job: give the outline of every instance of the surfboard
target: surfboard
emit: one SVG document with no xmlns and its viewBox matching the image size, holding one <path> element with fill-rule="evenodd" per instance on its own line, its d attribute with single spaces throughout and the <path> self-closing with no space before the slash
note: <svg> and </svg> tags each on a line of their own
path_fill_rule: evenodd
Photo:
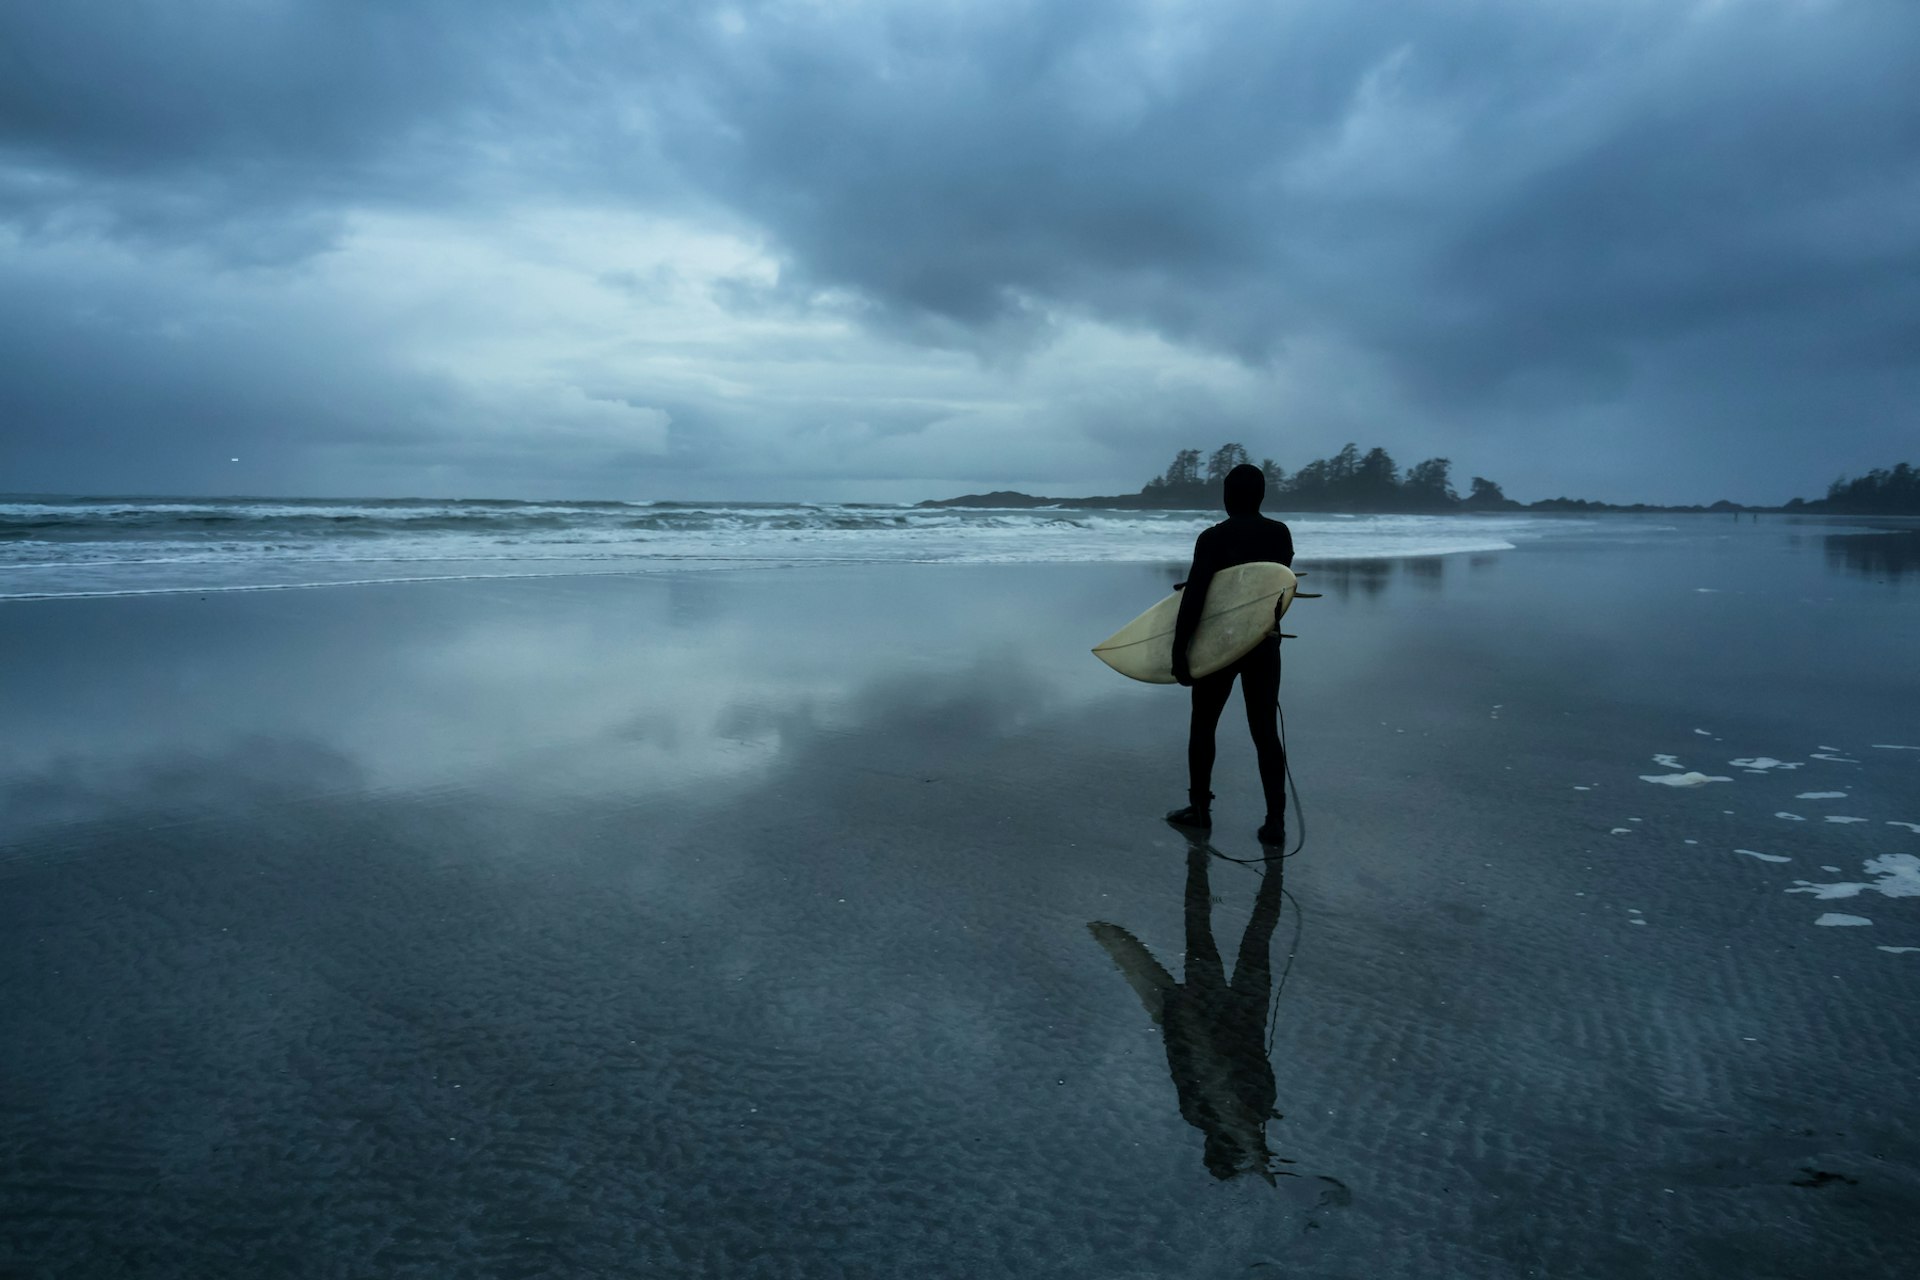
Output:
<svg viewBox="0 0 1920 1280">
<path fill-rule="evenodd" d="M 1189 650 L 1190 670 L 1196 678 L 1217 672 L 1247 654 L 1275 629 L 1275 614 L 1284 614 L 1296 594 L 1297 578 L 1288 567 L 1273 562 L 1255 562 L 1218 571 L 1208 586 L 1201 619 Z M 1093 648 L 1092 653 L 1119 673 L 1148 683 L 1175 684 L 1172 668 L 1172 638 L 1183 592 L 1175 591 Z"/>
</svg>

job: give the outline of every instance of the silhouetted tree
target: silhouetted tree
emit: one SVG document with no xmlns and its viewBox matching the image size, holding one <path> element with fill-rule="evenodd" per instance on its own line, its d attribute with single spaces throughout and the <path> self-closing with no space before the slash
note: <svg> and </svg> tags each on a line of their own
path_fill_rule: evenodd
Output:
<svg viewBox="0 0 1920 1280">
<path fill-rule="evenodd" d="M 1179 451 L 1165 474 L 1165 481 L 1168 486 L 1183 487 L 1198 484 L 1200 480 L 1199 466 L 1202 454 L 1198 449 L 1185 449 Z"/>
<path fill-rule="evenodd" d="M 1323 459 L 1315 459 L 1304 466 L 1295 473 L 1289 486 L 1289 492 L 1305 505 L 1313 505 L 1324 501 L 1328 495 L 1329 481 L 1329 462 Z"/>
<path fill-rule="evenodd" d="M 1450 460 L 1445 458 L 1433 458 L 1418 463 L 1408 471 L 1403 487 L 1409 497 L 1420 505 L 1437 506 L 1455 505 L 1459 500 L 1450 483 Z"/>
<path fill-rule="evenodd" d="M 1398 496 L 1399 481 L 1397 467 L 1389 454 L 1382 448 L 1376 446 L 1360 459 L 1351 482 L 1351 495 L 1357 505 L 1372 507 L 1392 505 Z"/>
<path fill-rule="evenodd" d="M 1829 487 L 1826 499 L 1816 505 L 1828 510 L 1876 514 L 1920 514 L 1920 475 L 1910 463 L 1902 462 L 1891 468 L 1877 468 L 1855 479 L 1836 479 Z"/>
<path fill-rule="evenodd" d="M 1462 506 L 1484 510 L 1516 509 L 1520 505 L 1505 497 L 1500 485 L 1483 477 L 1476 476 L 1472 478 L 1470 495 L 1463 501 Z"/>
<path fill-rule="evenodd" d="M 1287 485 L 1287 471 L 1271 458 L 1263 458 L 1259 465 L 1265 477 L 1269 492 L 1277 494 L 1284 491 Z"/>
<path fill-rule="evenodd" d="M 1343 494 L 1357 474 L 1359 467 L 1359 455 L 1356 444 L 1349 442 L 1327 464 L 1327 475 L 1329 486 L 1336 491 Z"/>
<path fill-rule="evenodd" d="M 1209 459 L 1207 469 L 1207 480 L 1211 483 L 1221 482 L 1234 467 L 1249 463 L 1249 457 L 1245 448 L 1237 443 L 1228 443 L 1215 450 Z"/>
</svg>

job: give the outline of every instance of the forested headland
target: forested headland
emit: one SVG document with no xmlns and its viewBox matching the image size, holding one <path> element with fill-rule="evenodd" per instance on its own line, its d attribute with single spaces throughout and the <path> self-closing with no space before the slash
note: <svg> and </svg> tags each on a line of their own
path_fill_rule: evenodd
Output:
<svg viewBox="0 0 1920 1280">
<path fill-rule="evenodd" d="M 1920 515 L 1920 473 L 1907 463 L 1832 482 L 1824 499 L 1794 499 L 1783 507 L 1763 507 L 1722 500 L 1700 505 L 1613 504 L 1562 496 L 1523 503 L 1508 498 L 1496 480 L 1472 475 L 1464 496 L 1455 487 L 1450 458 L 1429 458 L 1402 469 L 1384 448 L 1376 446 L 1363 453 L 1351 442 L 1332 457 L 1312 460 L 1291 473 L 1269 457 L 1257 463 L 1267 478 L 1266 510 L 1372 513 L 1433 513 L 1655 511 L 1686 512 L 1770 511 L 1816 513 Z M 1004 490 L 924 502 L 920 506 L 1060 507 L 1140 509 L 1213 509 L 1219 506 L 1222 480 L 1233 467 L 1254 462 L 1242 444 L 1226 443 L 1207 455 L 1197 449 L 1180 449 L 1164 472 L 1148 480 L 1137 493 L 1083 498 L 1051 498 Z"/>
<path fill-rule="evenodd" d="M 1793 512 L 1824 512 L 1854 514 L 1900 515 L 1920 515 L 1920 472 L 1910 463 L 1902 462 L 1890 468 L 1877 468 L 1860 477 L 1836 479 L 1830 484 L 1826 498 L 1810 501 L 1794 498 L 1782 510 Z"/>
</svg>

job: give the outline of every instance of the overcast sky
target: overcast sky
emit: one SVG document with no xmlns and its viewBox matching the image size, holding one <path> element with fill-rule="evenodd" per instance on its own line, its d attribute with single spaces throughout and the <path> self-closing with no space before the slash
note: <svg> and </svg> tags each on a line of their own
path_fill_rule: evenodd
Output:
<svg viewBox="0 0 1920 1280">
<path fill-rule="evenodd" d="M 1160 0 L 534 4 L 513 0 L 20 0 L 0 6 L 0 489 L 14 492 L 909 500 L 1002 486 L 1077 495 L 1134 490 L 1178 449 L 1235 440 L 1291 469 L 1350 440 L 1502 481 L 1511 496 L 1769 502 L 1819 494 L 1834 476 L 1920 456 L 1920 5 L 1911 0 Z"/>
</svg>

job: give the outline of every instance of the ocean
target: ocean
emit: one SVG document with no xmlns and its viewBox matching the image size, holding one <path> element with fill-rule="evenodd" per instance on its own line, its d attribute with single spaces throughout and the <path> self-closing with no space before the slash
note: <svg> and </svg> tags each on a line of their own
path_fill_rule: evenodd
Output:
<svg viewBox="0 0 1920 1280">
<path fill-rule="evenodd" d="M 563 575 L 618 574 L 840 562 L 1039 563 L 1181 561 L 1218 512 L 1069 509 L 923 508 L 905 505 L 373 499 L 0 497 L 0 600 L 300 588 L 351 584 Z M 1288 520 L 1307 560 L 1344 561 L 1508 550 L 1525 541 L 1593 532 L 1602 523 L 1591 519 L 1527 516 L 1335 515 L 1270 513 Z"/>
</svg>

